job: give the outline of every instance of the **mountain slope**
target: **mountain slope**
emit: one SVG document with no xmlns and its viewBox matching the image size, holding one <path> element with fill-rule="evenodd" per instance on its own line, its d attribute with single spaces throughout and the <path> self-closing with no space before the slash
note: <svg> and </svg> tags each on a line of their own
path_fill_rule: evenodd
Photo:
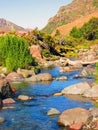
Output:
<svg viewBox="0 0 98 130">
<path fill-rule="evenodd" d="M 76 26 L 78 28 L 82 27 L 84 24 L 85 23 L 86 23 L 93 17 L 97 17 L 98 19 L 98 11 L 97 11 L 93 13 L 83 17 L 72 22 L 68 24 L 64 25 L 61 26 L 56 28 L 53 32 L 52 35 L 55 35 L 57 29 L 58 31 L 59 29 L 60 34 L 63 35 L 68 35 L 72 29 L 72 28 Z"/>
<path fill-rule="evenodd" d="M 13 23 L 2 18 L 0 18 L 0 31 L 9 32 L 7 31 L 13 30 L 18 31 L 23 30 L 25 29 Z"/>
<path fill-rule="evenodd" d="M 47 25 L 43 28 L 43 32 L 44 31 L 48 33 L 52 33 L 54 29 L 58 27 L 72 22 L 78 19 L 91 14 L 98 10 L 98 0 L 73 0 L 72 3 L 66 6 L 62 6 L 54 17 L 50 18 Z"/>
</svg>

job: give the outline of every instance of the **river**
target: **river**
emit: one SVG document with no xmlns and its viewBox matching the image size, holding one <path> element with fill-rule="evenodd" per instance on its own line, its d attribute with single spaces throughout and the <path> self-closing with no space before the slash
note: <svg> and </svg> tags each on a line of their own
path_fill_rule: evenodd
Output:
<svg viewBox="0 0 98 130">
<path fill-rule="evenodd" d="M 59 92 L 64 88 L 69 86 L 69 85 L 77 83 L 82 81 L 86 79 L 73 79 L 74 75 L 79 73 L 79 71 L 67 73 L 60 73 L 59 71 L 59 67 L 56 67 L 51 69 L 45 70 L 44 70 L 40 73 L 48 72 L 52 74 L 54 78 L 55 79 L 51 82 L 47 82 L 29 83 L 19 83 L 14 85 L 17 86 L 18 90 L 16 94 L 15 101 L 16 99 L 16 104 L 10 105 L 15 107 L 15 109 L 1 110 L 0 113 L 0 117 L 4 117 L 6 120 L 4 123 L 0 124 L 0 130 L 61 130 L 61 128 L 57 123 L 58 117 L 59 117 L 58 115 L 52 116 L 47 116 L 46 112 L 52 108 L 55 108 L 62 112 L 65 110 L 72 108 L 79 107 L 87 108 L 93 107 L 93 105 L 92 103 L 88 101 L 80 100 L 77 98 L 73 100 L 69 97 L 61 96 L 57 97 L 53 96 L 53 94 Z M 26 102 L 18 101 L 16 97 L 17 97 L 18 94 L 34 96 L 34 99 L 31 100 Z M 55 78 L 60 76 L 64 76 L 64 75 L 68 77 L 68 80 L 66 81 L 56 81 Z"/>
</svg>

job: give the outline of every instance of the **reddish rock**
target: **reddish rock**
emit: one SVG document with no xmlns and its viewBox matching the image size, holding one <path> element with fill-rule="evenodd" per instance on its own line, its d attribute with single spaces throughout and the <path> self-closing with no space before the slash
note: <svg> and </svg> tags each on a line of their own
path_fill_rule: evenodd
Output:
<svg viewBox="0 0 98 130">
<path fill-rule="evenodd" d="M 8 74 L 6 78 L 8 81 L 19 81 L 23 80 L 23 76 L 22 75 L 15 72 L 12 72 Z"/>
<path fill-rule="evenodd" d="M 76 122 L 78 123 L 73 123 L 75 124 L 70 125 L 69 130 L 81 130 L 83 123 L 81 122 Z"/>
<path fill-rule="evenodd" d="M 43 60 L 42 57 L 41 53 L 41 49 L 39 45 L 32 45 L 30 49 L 30 55 L 31 53 L 32 57 L 35 57 L 37 61 L 42 61 Z"/>
<path fill-rule="evenodd" d="M 16 101 L 11 98 L 8 98 L 3 100 L 3 104 L 14 104 L 15 102 Z"/>
<path fill-rule="evenodd" d="M 81 108 L 73 108 L 75 109 L 70 109 L 63 112 L 60 116 L 58 122 L 59 124 L 65 126 L 69 126 L 73 124 L 75 124 L 79 122 L 81 122 L 85 123 L 89 117 L 89 113 L 88 110 Z"/>
</svg>

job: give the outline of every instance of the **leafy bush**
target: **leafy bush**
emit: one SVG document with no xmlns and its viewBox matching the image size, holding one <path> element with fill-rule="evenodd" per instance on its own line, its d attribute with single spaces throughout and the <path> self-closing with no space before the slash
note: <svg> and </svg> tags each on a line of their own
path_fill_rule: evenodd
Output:
<svg viewBox="0 0 98 130">
<path fill-rule="evenodd" d="M 23 38 L 19 38 L 15 36 L 9 36 L 11 35 L 7 36 L 9 35 L 0 37 L 0 61 L 2 66 L 6 66 L 8 71 L 9 72 L 17 69 L 18 68 L 24 68 L 29 67 L 27 66 L 33 62 L 35 62 L 33 58 L 31 56 L 29 50 L 29 45 Z"/>
</svg>

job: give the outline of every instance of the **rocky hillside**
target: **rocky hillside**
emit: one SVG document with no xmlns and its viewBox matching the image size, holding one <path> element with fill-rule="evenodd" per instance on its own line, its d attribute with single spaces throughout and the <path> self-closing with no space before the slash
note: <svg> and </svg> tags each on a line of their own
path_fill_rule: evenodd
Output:
<svg viewBox="0 0 98 130">
<path fill-rule="evenodd" d="M 72 22 L 65 25 L 63 25 L 59 27 L 58 27 L 53 31 L 52 35 L 55 35 L 57 30 L 59 30 L 60 34 L 63 35 L 68 35 L 72 29 L 72 28 L 76 26 L 77 28 L 81 28 L 84 24 L 85 23 L 86 23 L 93 17 L 98 17 L 98 11 L 96 11 L 93 13 L 78 19 Z"/>
<path fill-rule="evenodd" d="M 70 5 L 60 7 L 60 8 L 56 15 L 53 17 L 49 19 L 48 24 L 44 27 L 43 31 L 50 33 L 54 32 L 52 31 L 54 30 L 58 27 L 72 22 L 76 20 L 85 17 L 83 16 L 87 16 L 97 11 L 98 11 L 98 0 L 73 0 L 72 3 L 68 4 Z"/>
<path fill-rule="evenodd" d="M 18 31 L 23 30 L 25 29 L 13 23 L 2 18 L 0 18 L 0 31 L 2 31 L 6 32 L 12 30 Z"/>
</svg>

